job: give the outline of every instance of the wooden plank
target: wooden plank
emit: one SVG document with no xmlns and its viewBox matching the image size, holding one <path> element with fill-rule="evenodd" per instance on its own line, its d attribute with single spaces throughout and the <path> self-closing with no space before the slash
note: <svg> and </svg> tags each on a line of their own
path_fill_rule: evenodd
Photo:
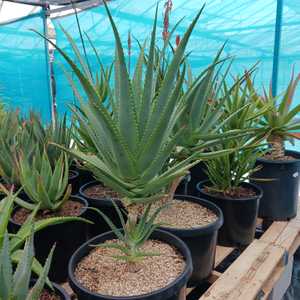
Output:
<svg viewBox="0 0 300 300">
<path fill-rule="evenodd" d="M 283 295 L 284 295 L 290 284 L 292 275 L 293 265 L 293 257 L 291 257 L 290 261 L 287 266 L 283 267 L 282 266 L 278 267 L 277 267 L 272 276 L 264 286 L 262 290 L 263 290 L 263 297 L 259 300 L 268 300 L 281 299 Z"/>
<path fill-rule="evenodd" d="M 216 266 L 217 266 L 229 255 L 234 251 L 234 248 L 229 247 L 217 246 L 216 250 L 215 265 Z"/>
<path fill-rule="evenodd" d="M 288 222 L 274 222 L 266 231 L 261 237 L 260 240 L 270 243 L 272 243 L 277 239 L 287 226 L 288 224 Z"/>
<path fill-rule="evenodd" d="M 293 256 L 300 244 L 300 230 L 291 226 L 287 226 L 281 233 L 274 242 L 273 244 L 279 246 L 283 247 L 289 254 L 289 256 Z"/>
<path fill-rule="evenodd" d="M 262 287 L 272 275 L 273 272 L 276 267 L 281 265 L 285 252 L 283 248 L 278 246 L 272 245 L 260 240 L 255 240 L 225 272 L 206 292 L 200 299 L 203 300 L 225 300 L 248 299 L 246 300 L 255 299 L 261 291 Z"/>
<path fill-rule="evenodd" d="M 222 275 L 223 274 L 214 270 L 210 276 L 207 280 L 207 282 L 211 283 L 212 284 L 219 279 Z"/>
</svg>

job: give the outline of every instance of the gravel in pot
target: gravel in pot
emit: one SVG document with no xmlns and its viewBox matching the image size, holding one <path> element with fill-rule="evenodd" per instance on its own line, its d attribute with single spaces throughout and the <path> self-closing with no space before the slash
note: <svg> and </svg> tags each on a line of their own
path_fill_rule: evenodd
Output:
<svg viewBox="0 0 300 300">
<path fill-rule="evenodd" d="M 94 300 L 102 299 L 143 300 L 157 299 L 172 300 L 179 300 L 184 292 L 184 288 L 192 271 L 192 262 L 189 250 L 183 242 L 175 236 L 165 231 L 155 230 L 152 234 L 147 242 L 143 246 L 145 251 L 153 251 L 160 255 L 145 257 L 142 262 L 131 264 L 118 260 L 110 256 L 118 254 L 118 250 L 101 247 L 96 249 L 90 245 L 110 243 L 114 241 L 116 237 L 112 231 L 93 238 L 79 248 L 72 257 L 69 264 L 69 278 L 71 287 L 78 296 L 79 300 L 87 299 Z"/>
<path fill-rule="evenodd" d="M 161 228 L 177 236 L 185 242 L 191 252 L 193 263 L 193 273 L 189 281 L 189 285 L 197 284 L 205 279 L 209 277 L 214 267 L 217 239 L 218 231 L 223 223 L 223 216 L 221 210 L 214 204 L 206 200 L 191 196 L 183 195 L 175 195 L 173 200 L 169 202 L 170 205 L 160 213 L 155 222 L 164 224 Z"/>
</svg>

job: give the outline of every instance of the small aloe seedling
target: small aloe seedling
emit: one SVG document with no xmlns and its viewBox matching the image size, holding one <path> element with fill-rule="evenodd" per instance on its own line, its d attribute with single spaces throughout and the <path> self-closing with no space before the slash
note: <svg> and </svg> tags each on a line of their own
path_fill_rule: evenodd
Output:
<svg viewBox="0 0 300 300">
<path fill-rule="evenodd" d="M 31 272 L 34 260 L 33 233 L 26 241 L 22 255 L 15 271 L 13 273 L 12 260 L 10 250 L 11 246 L 7 232 L 3 240 L 3 244 L 0 250 L 0 300 L 38 300 L 44 288 L 45 283 L 47 282 L 47 278 L 53 254 L 54 248 L 52 248 L 40 275 L 33 287 L 30 287 Z"/>
<path fill-rule="evenodd" d="M 26 159 L 26 157 L 21 157 L 18 164 L 21 183 L 25 192 L 33 203 L 29 203 L 18 199 L 15 201 L 20 205 L 30 210 L 34 210 L 38 205 L 40 210 L 48 210 L 52 211 L 59 210 L 65 202 L 69 199 L 71 192 L 71 187 L 68 183 L 69 169 L 68 162 L 66 154 L 62 153 L 56 163 L 54 167 L 52 167 L 46 149 L 41 155 L 41 151 L 37 147 L 32 159 L 33 160 Z"/>
<path fill-rule="evenodd" d="M 110 243 L 95 245 L 95 247 L 99 247 L 116 249 L 120 251 L 120 255 L 113 256 L 114 258 L 125 261 L 131 263 L 135 263 L 141 261 L 144 257 L 149 256 L 155 256 L 160 254 L 158 253 L 151 253 L 143 251 L 141 248 L 151 235 L 161 224 L 155 224 L 155 220 L 158 215 L 166 206 L 156 209 L 154 213 L 151 213 L 151 205 L 147 205 L 146 209 L 144 211 L 141 215 L 137 223 L 133 222 L 128 218 L 127 224 L 119 207 L 113 202 L 112 202 L 116 210 L 122 225 L 122 229 L 118 229 L 108 217 L 104 213 L 99 210 L 95 208 L 90 208 L 98 213 L 103 218 L 114 233 L 120 242 L 116 243 Z"/>
</svg>

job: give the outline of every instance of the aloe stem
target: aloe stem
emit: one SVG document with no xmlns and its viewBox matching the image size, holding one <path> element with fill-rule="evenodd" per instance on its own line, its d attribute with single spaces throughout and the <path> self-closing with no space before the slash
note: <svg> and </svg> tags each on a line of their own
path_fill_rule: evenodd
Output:
<svg viewBox="0 0 300 300">
<path fill-rule="evenodd" d="M 269 139 L 268 137 L 268 141 L 271 151 L 271 157 L 274 159 L 279 159 L 285 156 L 285 153 L 284 140 L 281 136 L 277 135 L 270 135 Z"/>
</svg>

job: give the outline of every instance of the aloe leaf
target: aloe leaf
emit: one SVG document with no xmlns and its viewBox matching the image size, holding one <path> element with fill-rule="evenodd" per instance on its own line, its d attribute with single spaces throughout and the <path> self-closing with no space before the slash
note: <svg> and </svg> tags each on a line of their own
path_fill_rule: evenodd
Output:
<svg viewBox="0 0 300 300">
<path fill-rule="evenodd" d="M 31 272 L 30 272 L 34 254 L 33 237 L 32 233 L 33 229 L 31 226 L 31 233 L 26 242 L 25 245 L 23 253 L 22 258 L 17 266 L 16 270 L 13 276 L 13 286 L 17 287 L 18 288 L 13 291 L 12 297 L 17 300 L 21 300 L 25 298 L 28 293 L 29 289 L 29 285 L 31 274 Z"/>
<path fill-rule="evenodd" d="M 158 6 L 157 4 L 156 8 L 154 21 L 151 35 L 151 39 L 149 52 L 149 56 L 146 71 L 144 84 L 142 100 L 141 102 L 139 114 L 139 118 L 138 118 L 140 125 L 140 133 L 144 133 L 145 131 L 151 109 L 151 103 L 154 95 L 153 94 L 154 64 L 155 46 L 156 32 L 157 22 Z"/>
<path fill-rule="evenodd" d="M 73 39 L 67 31 L 60 25 L 59 27 L 67 38 L 79 62 L 84 71 L 85 76 L 87 77 L 90 82 L 93 82 L 93 80 L 88 66 L 85 61 L 85 60 L 80 53 L 80 51 L 77 46 Z"/>
<path fill-rule="evenodd" d="M 124 53 L 120 37 L 116 26 L 108 8 L 108 7 L 105 1 L 104 5 L 112 27 L 116 43 L 117 54 L 115 64 L 117 65 L 116 74 L 119 78 L 117 87 L 119 90 L 118 94 L 119 98 L 119 112 L 120 132 L 124 138 L 126 138 L 129 147 L 134 154 L 137 143 L 138 135 L 138 131 L 137 114 L 135 102 L 133 96 L 131 84 L 129 76 L 127 69 L 126 64 Z"/>
<path fill-rule="evenodd" d="M 45 282 L 46 284 L 48 274 L 49 272 L 52 259 L 55 247 L 56 246 L 53 246 L 46 260 L 46 262 L 44 267 L 37 281 L 26 298 L 26 300 L 38 300 L 40 297 L 40 295 L 44 288 Z"/>
<path fill-rule="evenodd" d="M 32 267 L 31 265 L 31 270 L 38 276 L 40 276 L 41 275 L 43 271 L 43 267 L 36 258 L 33 258 Z M 22 259 L 24 250 L 16 250 L 9 255 L 11 255 L 11 259 L 14 263 L 18 264 Z M 49 279 L 47 279 L 46 282 L 47 286 L 52 289 L 52 285 Z"/>
<path fill-rule="evenodd" d="M 192 32 L 204 8 L 204 5 L 196 16 L 191 24 L 185 33 L 180 43 L 175 52 L 172 60 L 165 75 L 159 94 L 157 97 L 155 109 L 151 114 L 151 119 L 148 124 L 148 128 L 146 128 L 146 134 L 151 129 L 153 125 L 157 123 L 159 117 L 159 113 L 164 109 L 166 101 L 168 100 L 173 88 L 175 78 L 182 60 L 187 43 Z"/>
<path fill-rule="evenodd" d="M 11 289 L 12 285 L 12 266 L 10 257 L 9 246 L 9 240 L 7 232 L 4 236 L 3 243 L 0 254 L 0 298 L 3 299 L 9 299 L 11 295 L 10 294 Z"/>
<path fill-rule="evenodd" d="M 15 198 L 12 194 L 8 194 L 0 203 L 0 212 L 1 216 L 0 221 L 0 247 L 1 247 L 3 239 L 4 236 L 7 229 L 7 227 L 13 208 L 13 203 L 15 199 Z"/>
<path fill-rule="evenodd" d="M 94 211 L 98 213 L 104 220 L 114 233 L 118 238 L 121 241 L 125 242 L 123 234 L 121 232 L 105 214 L 100 210 L 96 208 L 90 207 L 89 209 Z"/>
</svg>

